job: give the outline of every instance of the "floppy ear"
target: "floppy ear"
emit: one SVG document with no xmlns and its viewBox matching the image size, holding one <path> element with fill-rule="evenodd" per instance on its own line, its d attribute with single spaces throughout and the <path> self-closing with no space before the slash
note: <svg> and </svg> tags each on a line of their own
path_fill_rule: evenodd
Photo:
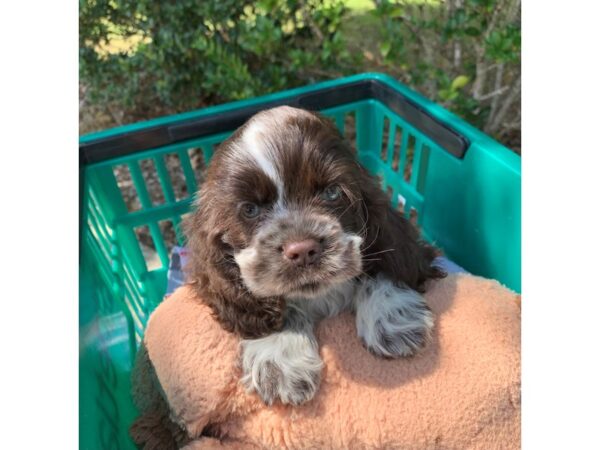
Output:
<svg viewBox="0 0 600 450">
<path fill-rule="evenodd" d="M 365 237 L 363 244 L 363 256 L 365 272 L 370 275 L 382 273 L 392 281 L 403 284 L 418 292 L 424 292 L 424 284 L 427 280 L 446 277 L 446 273 L 431 264 L 439 253 L 436 249 L 422 240 L 417 229 L 412 223 L 391 207 L 389 200 L 378 184 L 377 180 L 361 168 L 362 213 L 367 223 Z"/>
<path fill-rule="evenodd" d="M 190 257 L 185 269 L 188 283 L 193 286 L 201 299 L 212 309 L 213 313 L 224 329 L 248 339 L 257 338 L 281 329 L 284 321 L 283 315 L 284 303 L 282 297 L 256 298 L 250 293 L 243 283 L 239 268 L 233 258 L 233 249 L 224 241 L 225 231 L 223 227 L 223 221 L 219 220 L 215 212 L 209 212 L 209 208 L 203 206 L 210 203 L 205 190 L 201 190 L 199 206 L 186 225 Z"/>
</svg>

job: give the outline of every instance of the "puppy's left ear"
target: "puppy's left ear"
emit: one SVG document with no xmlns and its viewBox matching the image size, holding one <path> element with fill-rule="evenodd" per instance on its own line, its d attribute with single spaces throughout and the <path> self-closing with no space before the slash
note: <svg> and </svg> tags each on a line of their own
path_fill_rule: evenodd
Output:
<svg viewBox="0 0 600 450">
<path fill-rule="evenodd" d="M 190 251 L 189 259 L 185 269 L 187 282 L 193 286 L 199 296 L 211 309 L 223 328 L 244 338 L 251 339 L 258 338 L 280 330 L 284 322 L 284 298 L 273 297 L 265 298 L 255 298 L 243 284 L 238 266 L 233 260 L 231 252 L 223 238 L 227 232 L 227 223 L 215 213 L 219 209 L 205 207 L 217 202 L 211 197 L 215 189 L 209 189 L 208 180 L 200 191 L 201 201 L 196 210 L 186 222 L 187 245 Z"/>
<path fill-rule="evenodd" d="M 436 249 L 422 240 L 417 228 L 397 211 L 391 207 L 388 197 L 381 189 L 377 180 L 361 168 L 362 214 L 366 222 L 366 235 L 363 241 L 363 251 L 364 269 L 367 274 L 374 276 L 381 273 L 394 282 L 403 284 L 419 292 L 424 292 L 426 280 L 446 277 L 446 273 L 439 268 L 432 265 L 433 260 L 441 253 Z"/>
</svg>

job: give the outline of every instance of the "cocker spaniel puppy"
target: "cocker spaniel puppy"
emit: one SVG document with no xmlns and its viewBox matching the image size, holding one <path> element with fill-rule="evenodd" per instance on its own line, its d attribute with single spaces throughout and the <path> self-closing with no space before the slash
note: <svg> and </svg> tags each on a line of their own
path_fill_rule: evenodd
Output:
<svg viewBox="0 0 600 450">
<path fill-rule="evenodd" d="M 209 305 L 224 328 L 242 336 L 242 354 L 243 382 L 269 404 L 278 399 L 284 403 L 299 404 L 311 399 L 318 388 L 322 363 L 313 330 L 320 319 L 348 310 L 355 311 L 357 332 L 369 352 L 390 358 L 412 355 L 427 343 L 433 324 L 433 316 L 420 294 L 427 279 L 444 277 L 444 272 L 432 265 L 437 250 L 421 241 L 413 225 L 393 209 L 377 181 L 356 161 L 351 148 L 331 122 L 317 114 L 285 105 L 258 113 L 219 146 L 211 162 L 206 179 L 198 194 L 195 211 L 187 227 L 190 258 L 187 268 L 189 281 Z"/>
</svg>

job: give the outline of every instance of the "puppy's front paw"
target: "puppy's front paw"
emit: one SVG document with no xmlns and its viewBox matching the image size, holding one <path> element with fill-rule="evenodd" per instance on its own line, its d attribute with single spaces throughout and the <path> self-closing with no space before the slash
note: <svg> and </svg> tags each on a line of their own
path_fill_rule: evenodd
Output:
<svg viewBox="0 0 600 450">
<path fill-rule="evenodd" d="M 242 341 L 242 349 L 243 383 L 249 391 L 257 392 L 266 404 L 271 405 L 278 399 L 284 404 L 298 405 L 307 402 L 313 398 L 319 386 L 322 362 L 318 354 L 316 342 L 304 335 L 292 333 L 278 333 L 261 339 Z"/>
<path fill-rule="evenodd" d="M 357 331 L 367 349 L 375 355 L 390 358 L 412 356 L 424 347 L 430 339 L 434 323 L 433 314 L 420 295 L 415 291 L 399 288 L 386 283 L 373 291 L 374 296 L 369 296 L 361 301 L 357 306 Z"/>
<path fill-rule="evenodd" d="M 386 357 L 399 357 L 412 356 L 422 349 L 430 339 L 431 333 L 433 326 L 433 318 L 429 309 L 424 305 L 423 311 L 407 318 L 405 310 L 397 309 L 390 311 L 388 315 L 377 320 L 374 325 L 373 335 L 369 335 L 369 339 L 365 338 L 364 342 L 368 350 L 379 356 Z"/>
<path fill-rule="evenodd" d="M 291 372 L 288 372 L 272 360 L 267 360 L 257 364 L 257 378 L 252 377 L 244 380 L 246 387 L 257 392 L 262 399 L 266 404 L 271 405 L 278 399 L 284 404 L 289 404 L 298 405 L 306 402 L 312 399 L 318 388 L 320 377 L 320 371 L 305 370 L 295 374 Z"/>
</svg>

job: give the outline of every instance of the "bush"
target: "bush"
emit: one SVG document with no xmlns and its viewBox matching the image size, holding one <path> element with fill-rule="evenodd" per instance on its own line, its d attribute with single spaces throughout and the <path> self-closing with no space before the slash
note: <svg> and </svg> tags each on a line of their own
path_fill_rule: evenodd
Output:
<svg viewBox="0 0 600 450">
<path fill-rule="evenodd" d="M 389 73 L 431 99 L 440 103 L 513 149 L 520 151 L 520 0 L 351 0 L 180 0 L 171 2 L 143 0 L 80 0 L 80 84 L 83 100 L 82 116 L 93 124 L 81 127 L 84 132 L 112 125 L 263 94 L 362 71 L 380 71 Z M 102 121 L 90 114 L 92 109 L 113 117 Z M 350 13 L 346 5 L 350 3 L 368 8 Z"/>
<path fill-rule="evenodd" d="M 414 1 L 396 1 L 380 0 L 373 14 L 381 21 L 382 36 L 379 48 L 386 69 L 429 98 L 442 104 L 476 126 L 514 148 L 520 148 L 520 38 L 520 0 L 450 0 L 443 3 L 432 1 L 415 5 Z"/>
<path fill-rule="evenodd" d="M 204 105 L 239 99 L 272 92 L 329 77 L 339 76 L 352 72 L 353 59 L 346 49 L 339 29 L 345 8 L 338 0 L 262 0 L 257 2 L 233 0 L 205 1 L 199 0 L 179 0 L 175 2 L 159 2 L 148 0 L 81 0 L 80 5 L 80 77 L 88 103 L 124 111 L 126 121 L 196 108 Z M 118 43 L 127 43 L 120 51 Z"/>
</svg>

